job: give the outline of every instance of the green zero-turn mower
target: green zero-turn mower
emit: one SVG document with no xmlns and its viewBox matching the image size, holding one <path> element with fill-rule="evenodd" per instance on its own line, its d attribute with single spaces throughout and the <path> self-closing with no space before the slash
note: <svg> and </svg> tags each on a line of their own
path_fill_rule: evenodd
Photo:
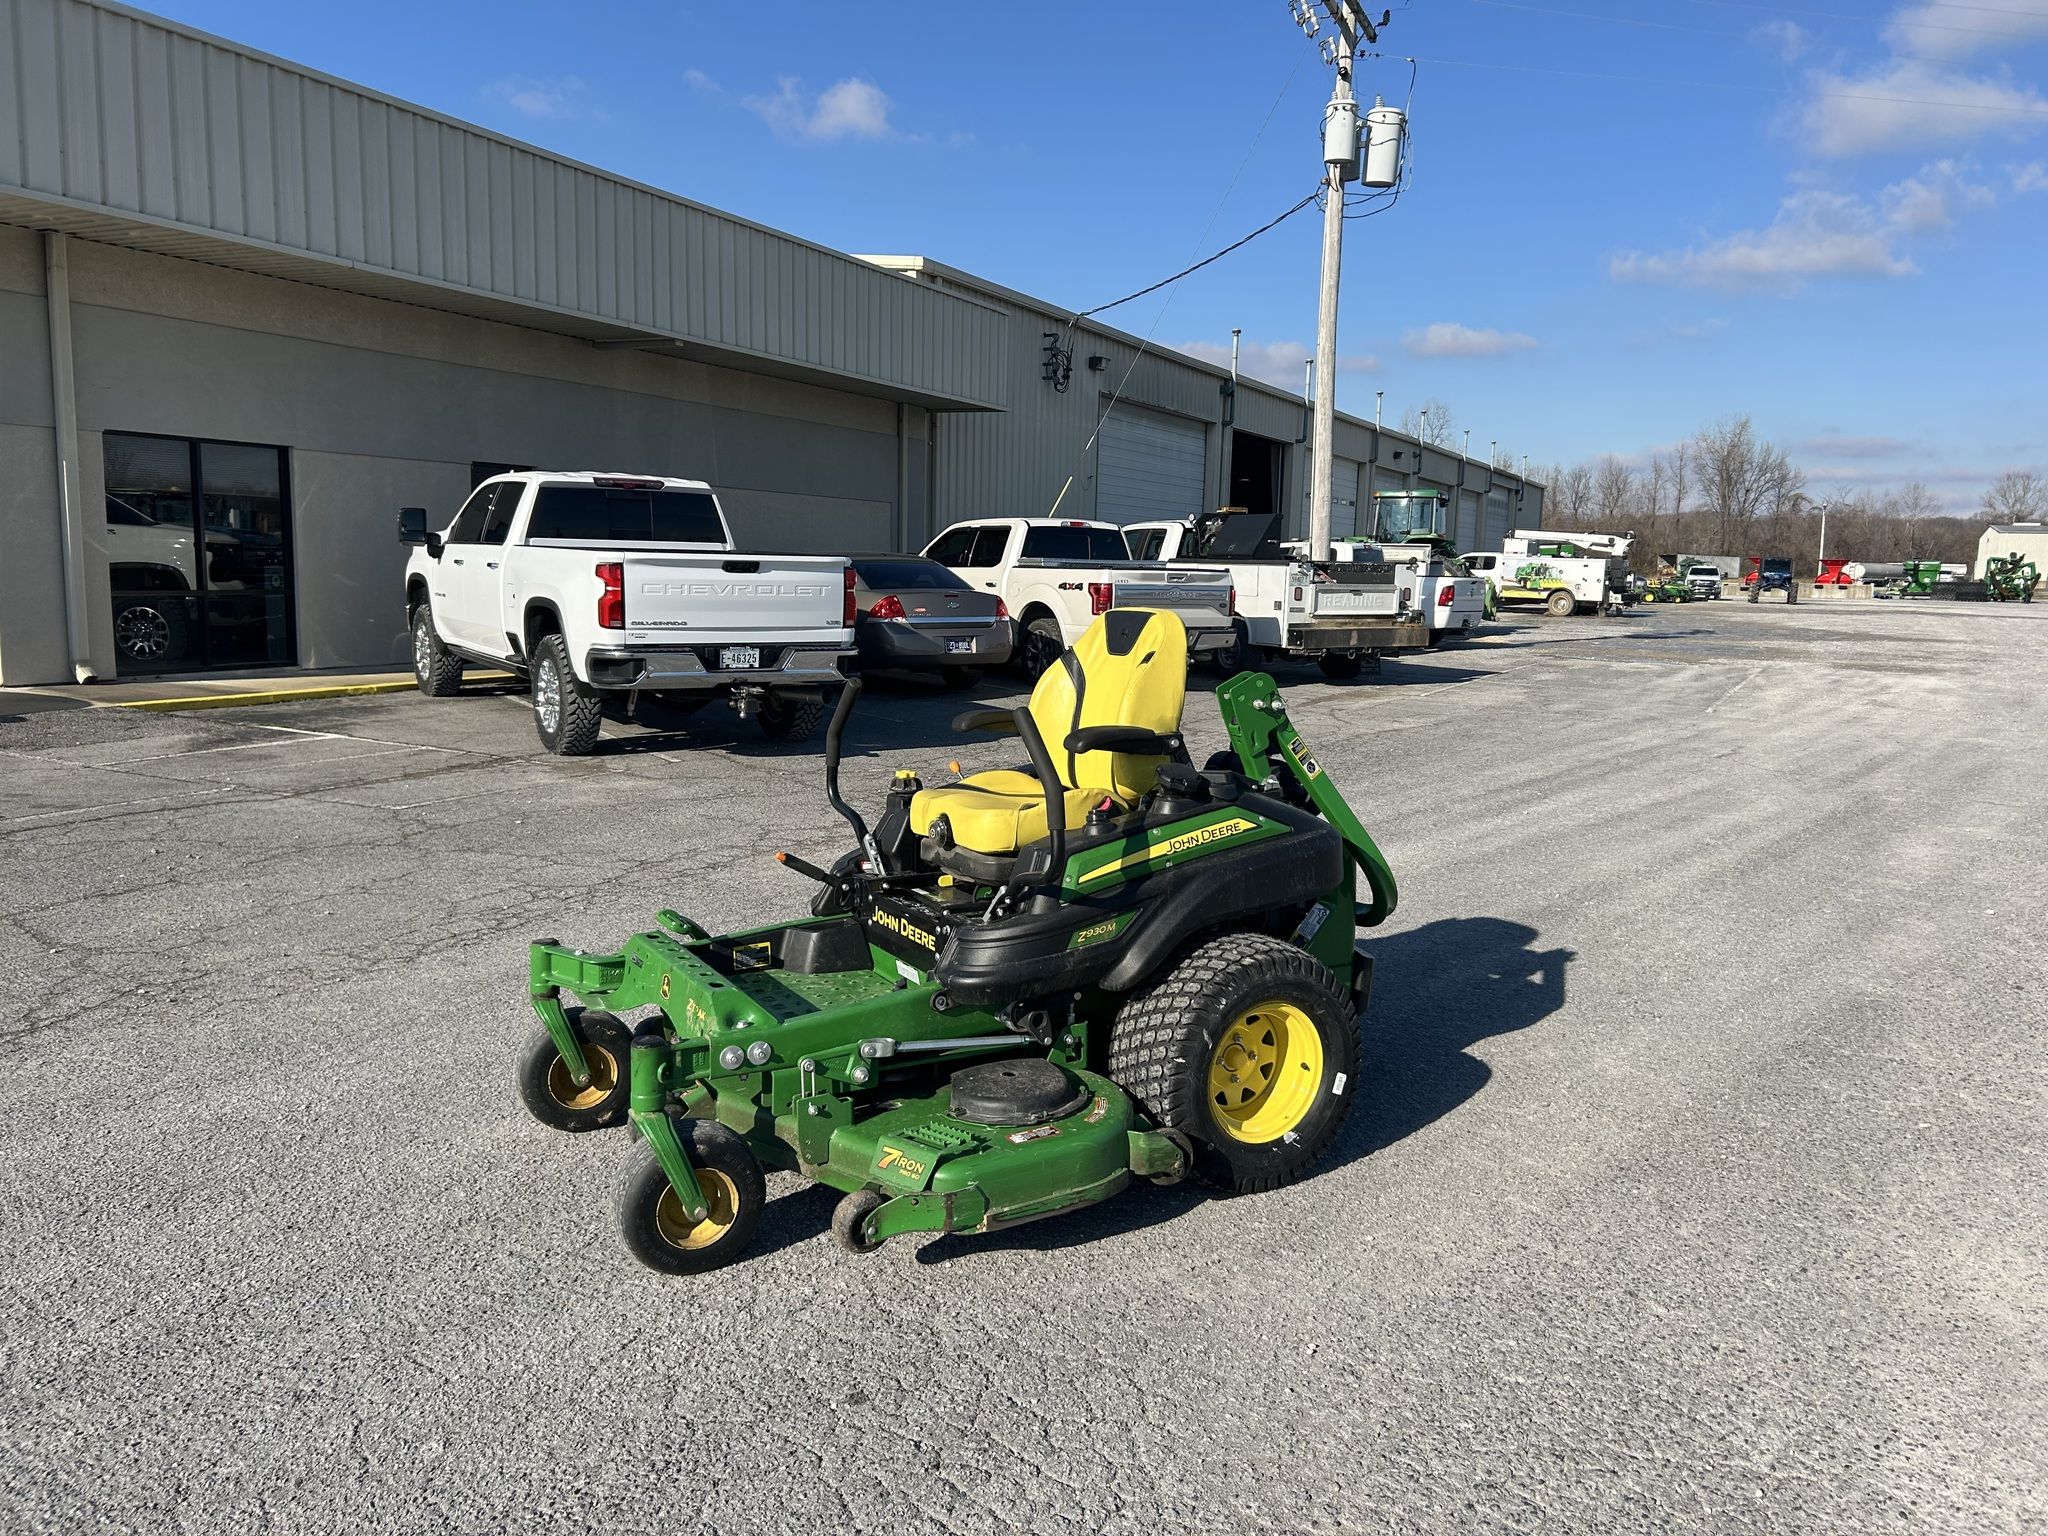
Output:
<svg viewBox="0 0 2048 1536">
<path fill-rule="evenodd" d="M 867 1252 L 896 1234 L 989 1232 L 1104 1200 L 1139 1178 L 1256 1192 L 1300 1178 L 1334 1137 L 1355 1095 L 1371 964 L 1355 935 L 1393 912 L 1398 890 L 1384 858 L 1293 726 L 1269 676 L 1241 672 L 1215 690 L 1231 749 L 1195 769 L 1179 733 L 1187 671 L 1185 631 L 1172 613 L 1112 608 L 1039 681 L 1026 708 L 967 712 L 954 728 L 1018 736 L 1027 762 L 932 788 L 900 770 L 872 829 L 838 792 L 841 738 L 861 685 L 845 687 L 826 735 L 825 795 L 852 827 L 856 846 L 827 871 L 784 853 L 779 860 L 819 884 L 807 916 L 716 937 L 670 910 L 616 953 L 592 953 L 546 939 L 531 946 L 530 999 L 543 1025 L 519 1070 L 522 1097 L 541 1121 L 571 1131 L 628 1120 L 637 1142 L 616 1189 L 616 1209 L 628 1249 L 656 1270 L 695 1274 L 730 1263 L 746 1249 L 765 1203 L 763 1168 L 791 1169 L 844 1192 L 831 1226 L 844 1247 Z"/>
</svg>

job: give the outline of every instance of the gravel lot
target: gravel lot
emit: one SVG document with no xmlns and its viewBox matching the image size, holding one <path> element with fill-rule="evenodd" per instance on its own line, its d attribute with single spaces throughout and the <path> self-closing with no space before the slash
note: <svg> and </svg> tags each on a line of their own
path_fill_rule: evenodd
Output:
<svg viewBox="0 0 2048 1536">
<path fill-rule="evenodd" d="M 779 749 L 719 712 L 688 737 L 620 734 L 587 761 L 541 757 L 520 695 L 379 698 L 166 716 L 71 710 L 0 722 L 0 969 L 15 1054 L 0 1078 L 0 1529 L 10 1532 L 675 1532 L 2038 1531 L 2048 1524 L 2041 1055 L 2047 949 L 2042 697 L 2048 610 L 1901 604 L 1758 606 L 1726 602 L 1559 623 L 1523 622 L 1353 686 L 1283 670 L 1296 717 L 1390 854 L 1404 901 L 1380 936 L 1366 1085 L 1334 1156 L 1296 1188 L 1232 1202 L 1158 1190 L 991 1239 L 904 1240 L 857 1261 L 824 1234 L 833 1197 L 781 1175 L 752 1262 L 694 1283 L 639 1270 L 615 1241 L 607 1200 L 624 1133 L 567 1139 L 527 1119 L 510 1090 L 530 936 L 610 946 L 670 904 L 716 928 L 795 911 L 810 889 L 766 857 L 784 845 L 822 862 L 842 846 L 813 750 Z M 994 761 L 1002 744 L 958 745 L 945 726 L 963 698 L 904 684 L 864 699 L 849 790 L 873 802 L 892 767 Z M 1188 714 L 1198 749 L 1221 739 L 1206 693 Z"/>
</svg>

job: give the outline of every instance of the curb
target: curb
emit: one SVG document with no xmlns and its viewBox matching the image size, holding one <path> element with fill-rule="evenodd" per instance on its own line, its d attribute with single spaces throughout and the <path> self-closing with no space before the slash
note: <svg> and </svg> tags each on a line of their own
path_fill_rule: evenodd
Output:
<svg viewBox="0 0 2048 1536">
<path fill-rule="evenodd" d="M 417 686 L 410 677 L 396 681 L 353 684 L 150 700 L 120 700 L 93 703 L 90 707 L 172 712 L 229 707 L 242 707 L 408 691 Z"/>
</svg>

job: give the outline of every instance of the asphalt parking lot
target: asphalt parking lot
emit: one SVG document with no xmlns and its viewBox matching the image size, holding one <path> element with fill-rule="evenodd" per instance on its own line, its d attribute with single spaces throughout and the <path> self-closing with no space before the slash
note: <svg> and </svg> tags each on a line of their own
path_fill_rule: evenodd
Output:
<svg viewBox="0 0 2048 1536">
<path fill-rule="evenodd" d="M 585 761 L 542 757 L 519 694 L 384 697 L 170 716 L 71 710 L 0 722 L 0 958 L 12 1062 L 0 1075 L 0 1528 L 10 1531 L 1213 1532 L 1453 1531 L 1969 1532 L 2039 1530 L 2048 1522 L 2041 1086 L 2045 610 L 1896 604 L 1782 608 L 1724 602 L 1557 623 L 1524 621 L 1354 685 L 1283 670 L 1294 714 L 1394 862 L 1403 904 L 1379 936 L 1365 1091 L 1318 1176 L 1277 1194 L 1227 1201 L 1157 1190 L 993 1238 L 901 1242 L 855 1260 L 825 1235 L 833 1197 L 781 1175 L 752 1261 L 692 1283 L 638 1269 L 615 1241 L 607 1200 L 624 1133 L 563 1138 L 525 1117 L 509 1076 L 527 1032 L 523 944 L 538 933 L 609 947 L 669 904 L 716 928 L 794 911 L 810 889 L 767 857 L 781 846 L 825 862 L 845 841 L 822 797 L 818 756 L 709 711 L 689 737 L 620 732 Z M 995 762 L 1003 744 L 956 742 L 945 725 L 964 697 L 902 683 L 863 700 L 847 788 L 872 802 L 893 767 Z M 1219 735 L 1205 697 L 1188 714 L 1198 753 Z"/>
</svg>

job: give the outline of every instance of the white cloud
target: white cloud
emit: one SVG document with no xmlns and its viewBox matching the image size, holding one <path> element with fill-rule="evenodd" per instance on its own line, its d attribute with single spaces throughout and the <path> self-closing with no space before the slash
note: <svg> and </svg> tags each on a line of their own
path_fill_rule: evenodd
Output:
<svg viewBox="0 0 2048 1536">
<path fill-rule="evenodd" d="M 1914 233 L 1937 232 L 1951 227 L 1962 213 L 1987 209 L 1997 201 L 1992 188 L 1970 182 L 1955 160 L 1942 160 L 1926 167 L 1914 176 L 1887 186 L 1880 197 L 1886 223 L 1899 230 Z"/>
<path fill-rule="evenodd" d="M 797 77 L 780 76 L 774 95 L 745 97 L 744 105 L 762 119 L 778 137 L 797 142 L 828 142 L 849 139 L 880 140 L 898 137 L 889 120 L 892 104 L 888 95 L 872 82 L 854 77 L 835 82 L 812 98 Z"/>
<path fill-rule="evenodd" d="M 594 114 L 588 105 L 586 83 L 576 76 L 538 77 L 514 75 L 495 81 L 488 89 L 489 94 L 504 102 L 522 115 L 536 119 L 567 119 Z"/>
<path fill-rule="evenodd" d="M 1792 63 L 1808 52 L 1811 46 L 1811 36 L 1806 30 L 1790 20 L 1775 19 L 1762 23 L 1751 34 L 1754 39 L 1775 49 L 1784 63 Z"/>
<path fill-rule="evenodd" d="M 1993 134 L 2022 135 L 2048 126 L 2048 101 L 2026 83 L 1967 74 L 1912 59 L 1895 59 L 1862 75 L 1849 76 L 1818 69 L 1807 76 L 1813 94 L 1800 115 L 1807 146 L 1825 157 L 1842 157 L 1894 147 L 1965 141 Z"/>
<path fill-rule="evenodd" d="M 702 70 L 691 68 L 684 71 L 682 77 L 685 83 L 693 90 L 702 94 L 715 95 L 724 95 L 724 89 L 717 80 Z"/>
<path fill-rule="evenodd" d="M 1897 247 L 1902 237 L 1931 235 L 1951 228 L 1962 215 L 1991 207 L 1997 198 L 1990 187 L 1970 181 L 1964 164 L 1942 159 L 1885 188 L 1874 201 L 1816 187 L 1797 191 L 1782 199 L 1773 222 L 1762 229 L 1743 230 L 1684 250 L 1660 253 L 1626 252 L 1611 258 L 1608 274 L 1617 281 L 1672 283 L 1732 290 L 1797 292 L 1813 279 L 1836 277 L 1904 278 L 1918 275 L 1920 268 Z"/>
<path fill-rule="evenodd" d="M 1439 322 L 1404 333 L 1401 346 L 1412 356 L 1422 358 L 1464 358 L 1497 357 L 1536 348 L 1538 344 L 1534 338 L 1522 333 L 1474 328 L 1451 322 Z"/>
<path fill-rule="evenodd" d="M 2024 194 L 2033 192 L 2048 191 L 2048 164 L 2039 161 L 2009 166 L 2008 173 L 2012 189 L 2015 193 Z"/>
<path fill-rule="evenodd" d="M 1245 342 L 1240 345 L 1239 373 L 1296 391 L 1302 388 L 1306 361 L 1312 356 L 1312 349 L 1298 341 L 1269 342 Z M 1192 341 L 1180 344 L 1179 351 L 1216 365 L 1228 367 L 1232 355 L 1229 345 L 1203 341 Z M 1337 365 L 1341 372 L 1378 372 L 1382 365 L 1377 355 L 1339 355 Z"/>
<path fill-rule="evenodd" d="M 1998 7 L 1949 3 L 1918 3 L 1901 6 L 1886 24 L 1882 34 L 1897 52 L 1939 58 L 1960 58 L 1976 52 L 2004 47 L 2048 36 L 2048 0 L 2002 0 Z"/>
</svg>

